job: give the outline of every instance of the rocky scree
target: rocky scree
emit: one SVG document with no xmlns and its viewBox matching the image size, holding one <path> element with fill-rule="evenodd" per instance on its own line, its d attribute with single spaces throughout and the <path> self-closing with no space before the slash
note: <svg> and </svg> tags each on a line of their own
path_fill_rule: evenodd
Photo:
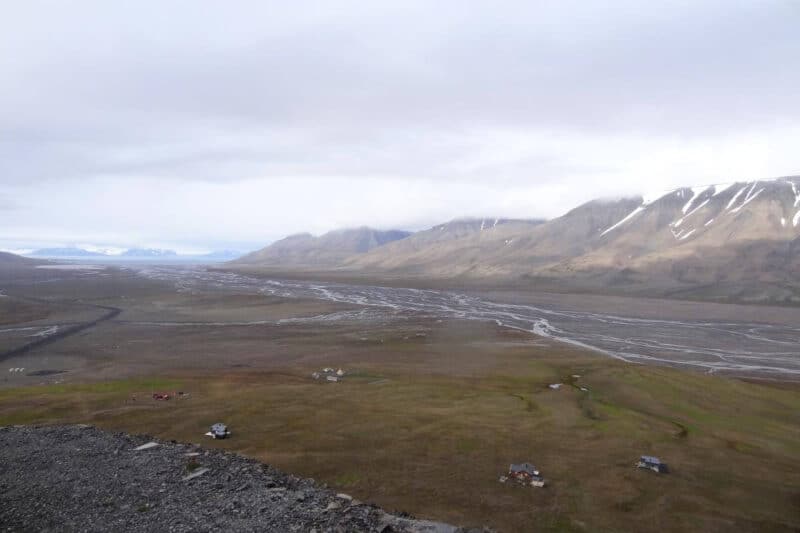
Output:
<svg viewBox="0 0 800 533">
<path fill-rule="evenodd" d="M 171 532 L 225 530 L 233 531 L 376 532 L 459 533 L 467 530 L 440 523 L 396 516 L 319 486 L 313 481 L 286 474 L 267 465 L 233 453 L 202 448 L 196 445 L 159 441 L 150 437 L 106 432 L 85 426 L 0 427 L 0 530 L 7 531 L 166 531 Z M 152 442 L 157 443 L 140 450 L 135 449 Z"/>
</svg>

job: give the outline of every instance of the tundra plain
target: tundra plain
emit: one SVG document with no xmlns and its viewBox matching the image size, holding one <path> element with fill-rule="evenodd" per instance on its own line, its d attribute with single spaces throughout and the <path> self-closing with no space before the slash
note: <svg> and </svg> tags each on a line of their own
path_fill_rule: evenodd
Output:
<svg viewBox="0 0 800 533">
<path fill-rule="evenodd" d="M 3 274 L 0 302 L 0 425 L 74 422 L 234 450 L 392 510 L 460 525 L 485 525 L 500 531 L 795 531 L 800 525 L 800 388 L 796 383 L 748 376 L 727 377 L 667 367 L 632 364 L 492 322 L 432 317 L 414 311 L 365 318 L 356 304 L 251 293 L 232 287 L 193 286 L 181 291 L 171 282 L 149 279 L 125 269 L 61 270 L 22 268 Z M 498 483 L 511 462 L 534 462 L 549 483 L 543 490 Z M 672 473 L 660 476 L 632 466 L 641 454 L 657 455 L 670 464 Z M 327 365 L 347 372 L 341 383 L 315 382 L 309 374 Z M 229 441 L 205 441 L 206 426 L 222 420 L 234 431 Z M 658 302 L 636 301 L 638 315 L 659 316 Z M 152 392 L 188 392 L 170 401 L 153 401 Z M 591 305 L 601 307 L 603 296 L 592 296 Z M 558 391 L 547 388 L 550 383 L 564 383 Z"/>
</svg>

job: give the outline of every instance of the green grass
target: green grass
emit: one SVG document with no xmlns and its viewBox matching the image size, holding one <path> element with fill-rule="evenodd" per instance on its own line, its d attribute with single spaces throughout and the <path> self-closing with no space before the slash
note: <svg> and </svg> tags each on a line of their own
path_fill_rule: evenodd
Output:
<svg viewBox="0 0 800 533">
<path fill-rule="evenodd" d="M 361 478 L 361 474 L 354 472 L 347 472 L 336 476 L 335 481 L 335 485 L 345 488 L 349 488 L 357 485 Z"/>
<path fill-rule="evenodd" d="M 0 391 L 0 424 L 86 422 L 108 428 L 221 447 L 258 457 L 281 468 L 316 479 L 383 506 L 441 520 L 472 525 L 487 524 L 501 530 L 591 531 L 784 530 L 800 527 L 797 503 L 800 492 L 800 395 L 796 390 L 775 388 L 660 368 L 626 366 L 590 356 L 576 360 L 555 353 L 532 364 L 528 356 L 516 355 L 483 376 L 431 375 L 368 364 L 340 384 L 321 384 L 308 378 L 309 368 L 279 373 L 234 373 L 131 380 L 81 385 L 64 385 Z M 496 482 L 509 463 L 527 460 L 537 463 L 551 483 L 543 490 L 512 487 Z M 641 453 L 659 454 L 674 470 L 667 477 L 633 469 L 633 464 Z M 148 393 L 153 389 L 190 391 L 190 398 L 157 403 L 146 397 L 130 402 L 131 393 Z M 233 429 L 232 439 L 207 442 L 202 436 L 208 425 L 222 419 Z M 590 387 L 588 394 L 570 386 L 551 392 L 545 384 L 571 373 L 583 374 L 578 383 Z M 389 379 L 380 385 L 369 385 L 374 379 Z"/>
<path fill-rule="evenodd" d="M 159 378 L 137 378 L 131 380 L 76 384 L 63 384 L 49 385 L 45 387 L 37 386 L 9 389 L 0 389 L 0 402 L 15 397 L 22 397 L 79 394 L 99 394 L 103 395 L 117 393 L 150 392 L 172 391 L 181 387 L 181 381 Z"/>
</svg>

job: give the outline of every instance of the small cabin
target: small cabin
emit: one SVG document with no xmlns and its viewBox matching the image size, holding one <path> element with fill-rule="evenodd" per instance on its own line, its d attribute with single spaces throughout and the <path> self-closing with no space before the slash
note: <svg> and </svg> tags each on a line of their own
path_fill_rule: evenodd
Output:
<svg viewBox="0 0 800 533">
<path fill-rule="evenodd" d="M 211 426 L 209 433 L 206 433 L 216 439 L 223 439 L 230 435 L 230 432 L 225 424 L 221 423 L 216 423 Z"/>
<path fill-rule="evenodd" d="M 667 464 L 663 462 L 657 457 L 652 456 L 648 456 L 642 455 L 640 459 L 636 466 L 640 468 L 648 469 L 658 473 L 667 473 L 668 469 Z"/>
<path fill-rule="evenodd" d="M 524 484 L 528 484 L 539 487 L 543 487 L 545 483 L 543 478 L 535 467 L 535 466 L 529 463 L 523 463 L 519 464 L 511 464 L 509 468 L 508 477 L 516 480 Z"/>
</svg>

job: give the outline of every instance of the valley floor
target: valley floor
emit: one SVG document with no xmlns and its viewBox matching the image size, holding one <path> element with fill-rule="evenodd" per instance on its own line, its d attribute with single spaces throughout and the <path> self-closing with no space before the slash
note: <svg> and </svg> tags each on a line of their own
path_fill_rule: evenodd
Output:
<svg viewBox="0 0 800 533">
<path fill-rule="evenodd" d="M 679 302 L 715 305 L 720 304 L 751 308 L 764 307 L 788 310 L 796 319 L 800 316 L 800 289 L 794 281 L 764 281 L 755 279 L 732 282 L 713 282 L 709 280 L 678 280 L 661 276 L 639 274 L 634 278 L 620 277 L 613 271 L 585 272 L 554 276 L 501 275 L 495 276 L 444 275 L 438 276 L 409 272 L 360 270 L 353 268 L 321 269 L 269 266 L 226 263 L 213 267 L 218 270 L 268 278 L 279 278 L 303 280 L 326 280 L 344 283 L 476 292 L 520 293 L 534 297 L 543 294 L 558 296 L 594 296 L 601 300 L 607 297 L 640 300 L 656 300 L 660 302 Z"/>
<path fill-rule="evenodd" d="M 96 320 L 108 308 L 120 309 L 120 314 L 45 345 L 3 358 L 0 382 L 0 425 L 43 423 L 91 423 L 102 428 L 197 443 L 239 452 L 393 510 L 454 524 L 492 527 L 502 531 L 793 531 L 800 527 L 800 389 L 793 383 L 763 384 L 660 367 L 629 364 L 488 322 L 428 318 L 411 312 L 372 320 L 346 318 L 358 306 L 315 300 L 292 299 L 211 289 L 176 292 L 171 285 L 142 278 L 122 269 L 100 273 L 59 272 L 56 280 L 38 272 L 3 280 L 2 328 L 18 330 L 0 338 L 0 351 L 8 355 L 43 329 Z M 511 462 L 534 462 L 549 482 L 544 490 L 498 483 Z M 657 455 L 670 464 L 671 474 L 661 475 L 633 468 L 642 454 Z M 216 421 L 228 423 L 234 433 L 230 440 L 211 441 L 202 435 Z M 315 381 L 310 374 L 328 366 L 346 370 L 341 383 Z M 152 400 L 153 392 L 185 392 L 169 401 Z M 345 311 L 341 320 L 329 321 L 318 317 Z"/>
</svg>

